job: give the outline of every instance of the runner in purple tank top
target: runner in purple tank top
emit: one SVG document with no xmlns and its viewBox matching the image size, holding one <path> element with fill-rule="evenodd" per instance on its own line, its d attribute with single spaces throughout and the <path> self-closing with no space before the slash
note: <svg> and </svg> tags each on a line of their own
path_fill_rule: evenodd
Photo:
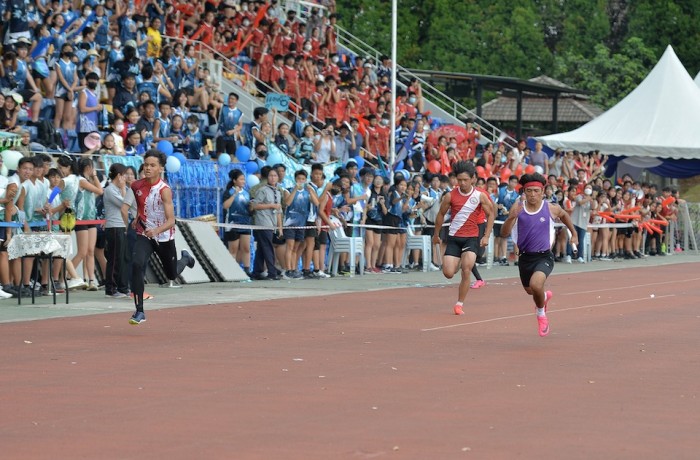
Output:
<svg viewBox="0 0 700 460">
<path fill-rule="evenodd" d="M 545 283 L 554 266 L 554 258 L 551 248 L 554 243 L 554 219 L 559 218 L 572 234 L 571 242 L 574 246 L 578 244 L 576 232 L 569 215 L 558 205 L 543 200 L 544 193 L 545 179 L 541 174 L 524 174 L 519 180 L 525 199 L 516 201 L 511 208 L 508 216 L 501 229 L 501 236 L 506 237 L 511 234 L 520 252 L 518 265 L 522 284 L 526 292 L 533 297 L 537 309 L 538 331 L 540 336 L 545 337 L 550 331 L 546 314 L 547 306 L 553 295 L 551 291 L 545 291 Z"/>
</svg>

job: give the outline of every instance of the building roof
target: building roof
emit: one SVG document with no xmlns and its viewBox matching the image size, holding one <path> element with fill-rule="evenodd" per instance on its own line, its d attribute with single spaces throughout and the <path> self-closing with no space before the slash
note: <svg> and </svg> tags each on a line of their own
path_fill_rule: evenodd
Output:
<svg viewBox="0 0 700 460">
<path fill-rule="evenodd" d="M 603 110 L 587 101 L 571 97 L 562 96 L 558 101 L 558 121 L 566 123 L 585 123 L 602 114 Z M 482 108 L 482 117 L 491 121 L 515 121 L 517 117 L 517 99 L 513 97 L 501 96 L 484 104 Z M 552 100 L 548 98 L 523 97 L 522 107 L 523 121 L 534 122 L 552 122 Z"/>
<path fill-rule="evenodd" d="M 558 80 L 545 75 L 542 75 L 528 80 L 535 84 L 560 88 L 558 103 L 558 121 L 566 123 L 585 123 L 600 115 L 604 112 L 601 108 L 589 102 L 588 96 Z M 517 100 L 514 93 L 502 91 L 500 96 L 482 105 L 482 115 L 485 119 L 502 122 L 507 121 L 515 121 L 517 117 Z M 523 121 L 534 122 L 552 122 L 552 97 L 539 97 L 529 92 L 525 92 L 523 96 Z"/>
</svg>

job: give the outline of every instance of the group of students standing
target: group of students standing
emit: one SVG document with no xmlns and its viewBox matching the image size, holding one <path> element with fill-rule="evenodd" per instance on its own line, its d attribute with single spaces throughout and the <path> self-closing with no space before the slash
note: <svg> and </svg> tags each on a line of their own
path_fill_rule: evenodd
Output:
<svg viewBox="0 0 700 460">
<path fill-rule="evenodd" d="M 78 161 L 69 156 L 60 157 L 53 168 L 53 160 L 49 155 L 42 154 L 31 157 L 24 157 L 19 160 L 17 170 L 8 178 L 0 178 L 0 203 L 2 207 L 2 218 L 7 223 L 15 223 L 16 227 L 3 227 L 0 231 L 2 242 L 0 246 L 0 280 L 3 286 L 2 291 L 12 296 L 31 295 L 31 287 L 40 295 L 50 293 L 49 276 L 53 276 L 53 288 L 58 292 L 68 289 L 82 288 L 92 291 L 99 290 L 95 275 L 95 251 L 97 239 L 97 197 L 102 195 L 103 189 L 91 159 L 83 158 Z M 44 263 L 41 272 L 41 280 L 35 280 L 34 285 L 30 287 L 30 277 L 32 260 L 26 260 L 24 279 L 20 279 L 21 266 L 19 260 L 8 261 L 6 250 L 14 234 L 47 231 L 50 224 L 52 231 L 59 231 L 55 221 L 66 212 L 74 216 L 76 220 L 88 223 L 75 226 L 77 249 L 74 258 L 66 260 L 66 267 L 69 277 L 66 287 L 59 279 L 60 266 L 58 261 L 51 269 Z M 82 263 L 84 276 L 79 276 L 74 268 Z M 57 188 L 61 191 L 58 195 L 51 192 Z"/>
<path fill-rule="evenodd" d="M 420 250 L 409 255 L 409 265 L 404 264 L 406 242 L 409 234 L 419 235 L 432 224 L 430 217 L 436 213 L 443 190 L 439 176 L 434 176 L 426 188 L 422 176 L 405 177 L 400 173 L 395 174 L 393 184 L 369 167 L 359 169 L 355 161 L 349 160 L 345 167 L 338 168 L 330 180 L 325 177 L 322 164 L 311 165 L 311 177 L 303 168 L 294 172 L 293 186 L 286 188 L 280 186 L 287 173 L 284 165 L 266 166 L 260 172 L 261 183 L 250 188 L 246 187 L 246 176 L 241 170 L 232 170 L 222 198 L 226 228 L 224 240 L 231 254 L 254 280 L 268 279 L 327 278 L 325 259 L 330 232 L 339 231 L 348 236 L 364 236 L 365 267 L 349 267 L 345 253 L 340 255 L 339 274 L 346 274 L 353 270 L 368 273 L 403 273 L 419 265 Z M 251 235 L 255 238 L 256 248 L 255 257 L 251 267 Z"/>
<path fill-rule="evenodd" d="M 144 321 L 143 300 L 153 297 L 144 291 L 145 270 L 151 253 L 155 251 L 159 255 L 168 279 L 173 280 L 187 267 L 194 267 L 195 259 L 184 250 L 178 261 L 174 241 L 175 221 L 170 188 L 162 179 L 165 163 L 165 155 L 156 149 L 145 153 L 141 179 L 136 180 L 137 172 L 133 167 L 115 163 L 110 166 L 105 184 L 100 179 L 90 157 L 82 157 L 77 161 L 69 155 L 59 156 L 54 169 L 52 157 L 42 154 L 20 159 L 15 173 L 8 178 L 0 175 L 0 194 L 1 216 L 6 223 L 18 222 L 19 226 L 0 227 L 0 279 L 2 286 L 0 297 L 31 296 L 31 288 L 39 295 L 79 288 L 95 291 L 99 289 L 95 274 L 95 260 L 100 264 L 106 296 L 113 298 L 134 298 L 136 310 L 130 321 L 133 325 Z M 75 255 L 65 261 L 68 278 L 66 285 L 59 279 L 62 261 L 55 261 L 51 268 L 46 261 L 41 263 L 39 280 L 31 284 L 32 259 L 9 261 L 7 247 L 14 234 L 47 231 L 50 224 L 52 231 L 74 231 L 77 244 Z M 71 229 L 67 222 L 66 215 L 72 215 L 76 225 Z M 25 263 L 24 279 L 20 279 L 21 263 Z M 82 262 L 83 276 L 79 275 L 76 269 Z"/>
</svg>

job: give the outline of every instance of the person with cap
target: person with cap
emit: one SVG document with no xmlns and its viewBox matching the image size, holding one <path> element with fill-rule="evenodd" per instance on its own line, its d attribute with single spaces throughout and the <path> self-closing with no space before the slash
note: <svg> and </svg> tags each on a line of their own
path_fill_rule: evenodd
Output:
<svg viewBox="0 0 700 460">
<path fill-rule="evenodd" d="M 522 187 L 524 199 L 516 201 L 510 209 L 508 217 L 502 225 L 501 235 L 505 237 L 511 234 L 520 252 L 518 265 L 521 282 L 528 295 L 532 296 L 535 304 L 538 324 L 538 332 L 541 337 L 548 335 L 550 331 L 548 319 L 546 315 L 547 307 L 553 296 L 552 291 L 545 291 L 545 283 L 554 266 L 554 257 L 551 249 L 554 242 L 554 220 L 559 218 L 571 233 L 571 246 L 578 244 L 577 233 L 568 213 L 558 205 L 547 202 L 543 199 L 546 180 L 540 173 L 522 175 L 519 182 Z"/>
</svg>

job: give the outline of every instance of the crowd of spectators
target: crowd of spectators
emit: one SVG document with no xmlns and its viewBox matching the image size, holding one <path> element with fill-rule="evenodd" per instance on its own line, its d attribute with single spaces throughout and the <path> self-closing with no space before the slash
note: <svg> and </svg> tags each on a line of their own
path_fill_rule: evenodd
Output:
<svg viewBox="0 0 700 460">
<path fill-rule="evenodd" d="M 546 193 L 570 211 L 580 229 L 596 221 L 600 209 L 623 210 L 640 206 L 640 219 L 674 219 L 673 204 L 658 206 L 655 192 L 635 183 L 614 185 L 602 177 L 606 158 L 598 153 L 557 152 L 550 158 L 538 143 L 532 152 L 522 141 L 515 148 L 483 142 L 480 127 L 469 120 L 457 136 L 437 134 L 425 107 L 420 82 L 414 81 L 396 92 L 396 126 L 392 128 L 391 61 L 385 55 L 377 61 L 345 53 L 337 45 L 336 17 L 332 3 L 312 10 L 304 22 L 292 11 L 284 11 L 276 1 L 122 1 L 7 0 L 0 7 L 4 18 L 0 80 L 0 129 L 22 135 L 19 150 L 26 156 L 44 147 L 84 154 L 79 164 L 55 168 L 54 176 L 63 189 L 76 181 L 80 193 L 101 194 L 92 176 L 95 166 L 89 158 L 105 154 L 137 156 L 165 141 L 190 160 L 209 160 L 227 152 L 233 159 L 240 145 L 250 146 L 253 159 L 265 160 L 273 147 L 302 164 L 313 164 L 311 171 L 285 171 L 282 165 L 270 165 L 260 171 L 261 186 L 249 187 L 244 173 L 233 171 L 223 198 L 228 223 L 262 223 L 284 231 L 256 234 L 258 263 L 250 263 L 250 232 L 232 229 L 226 233 L 226 243 L 241 265 L 255 278 L 279 276 L 294 277 L 325 277 L 325 249 L 328 243 L 320 224 L 334 231 L 340 222 L 348 234 L 359 234 L 359 225 L 365 225 L 366 265 L 357 270 L 393 272 L 405 271 L 404 252 L 407 233 L 429 234 L 436 203 L 450 186 L 451 164 L 459 160 L 473 160 L 479 172 L 478 185 L 489 190 L 503 217 L 517 195 L 512 178 L 531 168 L 551 178 Z M 270 92 L 288 95 L 292 104 L 284 114 L 258 107 L 250 114 L 238 109 L 238 93 L 223 94 L 207 63 L 223 56 L 223 76 L 234 77 L 242 71 L 258 80 L 254 88 L 240 87 L 261 97 Z M 637 229 L 591 229 L 595 258 L 637 257 L 644 248 Z M 93 231 L 79 246 L 81 259 L 93 259 Z M 498 263 L 507 264 L 507 242 L 497 237 L 496 256 Z M 556 253 L 563 260 L 570 261 L 565 235 L 559 237 Z M 337 160 L 342 166 L 331 179 L 323 176 L 323 165 Z M 277 185 L 288 172 L 296 185 L 287 191 Z M 651 237 L 648 254 L 661 253 L 661 241 Z M 399 149 L 392 165 L 389 147 L 392 134 Z M 93 288 L 93 273 L 84 281 L 74 272 L 74 278 Z M 418 265 L 420 253 L 408 256 L 410 266 Z M 393 168 L 404 171 L 388 180 Z M 341 271 L 354 270 L 341 261 Z M 436 250 L 433 268 L 440 264 Z"/>
</svg>

